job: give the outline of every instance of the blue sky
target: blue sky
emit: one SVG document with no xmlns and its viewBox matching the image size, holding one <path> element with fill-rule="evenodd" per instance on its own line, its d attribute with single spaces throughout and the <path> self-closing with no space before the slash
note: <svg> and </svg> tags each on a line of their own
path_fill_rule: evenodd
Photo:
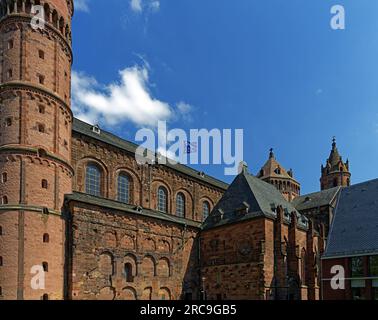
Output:
<svg viewBox="0 0 378 320">
<path fill-rule="evenodd" d="M 293 168 L 295 176 L 302 186 L 302 193 L 319 190 L 320 164 L 324 163 L 329 154 L 332 136 L 336 136 L 339 149 L 344 158 L 350 160 L 353 184 L 378 177 L 378 98 L 378 18 L 378 0 L 218 0 L 86 0 L 76 0 L 76 10 L 73 22 L 74 71 L 73 76 L 73 107 L 75 114 L 89 121 L 100 122 L 101 126 L 129 140 L 134 140 L 136 129 L 153 123 L 157 119 L 168 119 L 170 127 L 187 129 L 194 128 L 244 128 L 244 157 L 252 173 L 256 173 L 267 159 L 269 148 L 273 147 L 278 160 L 286 169 Z M 344 5 L 346 12 L 346 30 L 332 30 L 330 8 L 337 4 Z M 203 171 L 228 182 L 234 178 L 223 176 L 223 166 L 200 166 Z"/>
</svg>

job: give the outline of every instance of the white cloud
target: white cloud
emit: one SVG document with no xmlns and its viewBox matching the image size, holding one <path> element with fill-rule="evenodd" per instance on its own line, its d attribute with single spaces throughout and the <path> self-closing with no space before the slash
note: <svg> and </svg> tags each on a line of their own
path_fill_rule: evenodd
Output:
<svg viewBox="0 0 378 320">
<path fill-rule="evenodd" d="M 72 109 L 76 116 L 84 121 L 94 124 L 104 121 L 107 125 L 114 125 L 121 122 L 130 121 L 139 126 L 144 126 L 155 127 L 158 120 L 173 120 L 176 116 L 177 110 L 181 113 L 185 112 L 189 117 L 190 106 L 181 101 L 177 106 L 176 111 L 167 103 L 159 100 L 153 97 L 149 89 L 150 85 L 149 80 L 148 68 L 146 65 L 142 67 L 136 66 L 119 71 L 120 81 L 106 86 L 99 84 L 94 78 L 75 71 L 72 74 Z"/>
<path fill-rule="evenodd" d="M 193 110 L 193 107 L 189 104 L 182 101 L 181 101 L 176 105 L 177 109 L 177 114 L 184 120 L 190 122 L 193 120 L 191 114 Z"/>
<path fill-rule="evenodd" d="M 89 0 L 75 0 L 74 7 L 75 5 L 75 10 L 87 12 L 89 11 L 89 7 L 88 4 Z"/>
<path fill-rule="evenodd" d="M 157 0 L 153 0 L 152 2 L 151 0 L 149 7 L 150 5 L 150 9 L 154 11 L 158 11 L 160 8 L 160 2 Z"/>
<path fill-rule="evenodd" d="M 142 12 L 142 0 L 131 0 L 130 5 L 132 10 L 136 12 Z"/>
<path fill-rule="evenodd" d="M 137 13 L 140 13 L 144 11 L 144 10 L 156 12 L 157 11 L 160 9 L 160 0 L 130 0 L 130 6 L 133 11 Z"/>
</svg>

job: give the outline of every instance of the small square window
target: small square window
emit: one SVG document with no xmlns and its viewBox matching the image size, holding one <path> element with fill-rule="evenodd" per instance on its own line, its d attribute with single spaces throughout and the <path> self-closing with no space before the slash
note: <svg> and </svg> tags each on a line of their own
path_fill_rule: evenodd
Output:
<svg viewBox="0 0 378 320">
<path fill-rule="evenodd" d="M 43 50 L 39 50 L 39 57 L 40 59 L 44 59 L 45 58 L 45 54 Z"/>
<path fill-rule="evenodd" d="M 7 48 L 9 49 L 7 50 L 13 49 L 14 45 L 14 44 L 13 40 L 9 40 L 8 43 Z"/>
<path fill-rule="evenodd" d="M 45 107 L 43 105 L 39 105 L 38 109 L 39 107 L 39 112 L 40 114 L 44 114 L 45 112 Z"/>
<path fill-rule="evenodd" d="M 45 133 L 45 126 L 42 124 L 38 124 L 38 131 L 41 133 Z"/>
<path fill-rule="evenodd" d="M 45 179 L 43 179 L 41 183 L 42 188 L 44 189 L 48 189 L 48 181 Z"/>
<path fill-rule="evenodd" d="M 39 83 L 43 85 L 45 81 L 45 77 L 42 75 L 38 75 Z"/>
</svg>

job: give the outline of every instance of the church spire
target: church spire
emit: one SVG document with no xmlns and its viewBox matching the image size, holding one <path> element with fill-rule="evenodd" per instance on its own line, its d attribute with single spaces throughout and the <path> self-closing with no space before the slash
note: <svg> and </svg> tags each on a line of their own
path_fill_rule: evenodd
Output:
<svg viewBox="0 0 378 320">
<path fill-rule="evenodd" d="M 336 139 L 337 138 L 333 137 L 332 142 L 332 148 L 329 157 L 326 162 L 326 165 L 321 167 L 321 190 L 329 189 L 330 188 L 340 186 L 350 186 L 350 179 L 351 175 L 349 171 L 349 160 L 344 163 L 341 157 L 337 148 Z"/>
</svg>

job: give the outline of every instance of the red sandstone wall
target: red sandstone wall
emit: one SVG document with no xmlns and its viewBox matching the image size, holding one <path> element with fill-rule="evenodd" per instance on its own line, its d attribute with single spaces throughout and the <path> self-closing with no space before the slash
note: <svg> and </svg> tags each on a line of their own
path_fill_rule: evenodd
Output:
<svg viewBox="0 0 378 320">
<path fill-rule="evenodd" d="M 246 221 L 242 224 L 235 224 L 205 231 L 201 233 L 201 276 L 205 278 L 204 285 L 207 298 L 212 300 L 219 299 L 263 299 L 264 295 L 264 276 L 262 268 L 262 264 L 264 260 L 265 224 L 264 219 L 257 219 Z"/>
<path fill-rule="evenodd" d="M 197 274 L 198 268 L 197 264 L 198 254 L 195 240 L 198 230 L 180 225 L 169 223 L 146 217 L 131 215 L 113 210 L 107 210 L 87 205 L 71 204 L 73 234 L 70 243 L 73 249 L 72 253 L 72 264 L 70 290 L 73 299 L 163 299 L 180 299 L 183 293 L 192 293 L 193 297 L 197 296 L 198 281 Z M 130 263 L 132 267 L 132 279 L 127 280 L 124 269 L 125 263 Z"/>
<path fill-rule="evenodd" d="M 72 191 L 71 139 L 72 114 L 70 110 L 70 67 L 72 62 L 70 20 L 66 1 L 56 0 L 40 1 L 45 6 L 47 23 L 44 30 L 33 30 L 30 25 L 30 6 L 23 5 L 20 0 L 15 8 L 13 1 L 8 2 L 9 9 L 1 11 L 2 17 L 0 25 L 0 48 L 2 55 L 0 66 L 0 175 L 7 174 L 7 182 L 0 181 L 0 225 L 4 233 L 0 237 L 0 255 L 3 259 L 3 265 L 0 269 L 0 286 L 3 290 L 2 299 L 40 299 L 46 293 L 50 299 L 61 299 L 63 295 L 63 270 L 65 226 L 61 216 L 64 195 Z M 41 265 L 43 261 L 48 263 L 47 281 L 45 290 L 32 290 L 30 286 L 30 268 L 34 265 Z M 43 234 L 49 234 L 49 242 L 43 242 Z M 55 16 L 51 14 L 54 9 L 58 10 Z M 42 180 L 46 180 L 47 185 L 43 187 Z M 42 84 L 39 76 L 45 77 Z M 9 12 L 9 16 L 4 17 Z"/>
<path fill-rule="evenodd" d="M 176 196 L 178 192 L 184 193 L 186 200 L 186 218 L 197 221 L 202 221 L 202 204 L 205 200 L 209 202 L 212 209 L 222 195 L 224 191 L 204 182 L 189 177 L 163 166 L 150 167 L 146 166 L 139 166 L 132 155 L 95 140 L 74 134 L 72 149 L 72 163 L 76 173 L 73 189 L 80 192 L 85 192 L 85 169 L 87 164 L 91 162 L 97 164 L 102 171 L 102 194 L 104 198 L 117 199 L 117 180 L 119 172 L 124 172 L 128 174 L 132 181 L 131 203 L 146 208 L 153 209 L 157 209 L 157 190 L 160 186 L 164 186 L 168 192 L 168 214 L 175 214 L 176 210 Z"/>
</svg>

